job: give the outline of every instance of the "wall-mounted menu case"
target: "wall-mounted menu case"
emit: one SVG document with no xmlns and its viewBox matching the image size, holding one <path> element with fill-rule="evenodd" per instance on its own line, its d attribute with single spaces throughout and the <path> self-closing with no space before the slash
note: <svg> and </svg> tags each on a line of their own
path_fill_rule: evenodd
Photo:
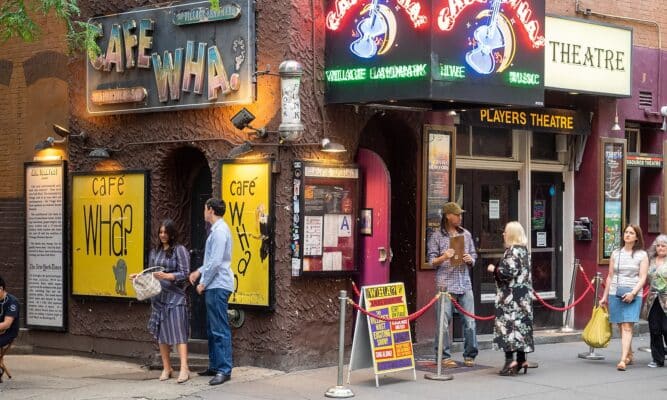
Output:
<svg viewBox="0 0 667 400">
<path fill-rule="evenodd" d="M 295 161 L 293 165 L 293 211 L 291 248 L 292 252 L 292 276 L 311 275 L 328 275 L 345 274 L 357 271 L 358 266 L 357 255 L 357 245 L 359 202 L 359 168 L 355 165 L 332 165 L 300 161 Z"/>
</svg>

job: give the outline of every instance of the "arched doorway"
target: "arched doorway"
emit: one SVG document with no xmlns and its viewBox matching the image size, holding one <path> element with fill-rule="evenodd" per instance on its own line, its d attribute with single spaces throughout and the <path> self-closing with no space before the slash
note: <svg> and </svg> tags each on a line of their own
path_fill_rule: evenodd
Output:
<svg viewBox="0 0 667 400">
<path fill-rule="evenodd" d="M 201 150 L 193 147 L 182 147 L 175 150 L 167 157 L 163 174 L 166 189 L 163 198 L 158 207 L 158 219 L 165 217 L 172 218 L 176 223 L 182 236 L 180 240 L 187 246 L 191 254 L 190 267 L 191 271 L 200 267 L 203 262 L 204 250 L 208 229 L 204 220 L 203 209 L 205 201 L 212 196 L 212 177 L 208 162 Z M 195 290 L 190 290 L 191 316 L 191 339 L 206 339 L 206 315 L 203 297 L 196 294 Z"/>
<path fill-rule="evenodd" d="M 405 118 L 388 113 L 376 115 L 370 119 L 360 136 L 359 149 L 367 149 L 377 154 L 385 164 L 390 176 L 390 247 L 387 251 L 391 261 L 389 267 L 389 282 L 401 282 L 405 284 L 408 307 L 410 311 L 414 311 L 416 306 L 416 296 L 417 240 L 417 171 L 419 151 L 419 135 L 406 123 Z M 375 195 L 372 193 L 363 193 L 364 196 Z"/>
</svg>

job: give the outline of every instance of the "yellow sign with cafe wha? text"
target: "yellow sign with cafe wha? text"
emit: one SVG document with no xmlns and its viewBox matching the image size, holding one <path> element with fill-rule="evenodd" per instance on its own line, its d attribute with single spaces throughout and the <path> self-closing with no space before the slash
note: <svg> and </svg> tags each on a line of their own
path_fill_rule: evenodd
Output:
<svg viewBox="0 0 667 400">
<path fill-rule="evenodd" d="M 81 295 L 115 297 L 136 297 L 128 276 L 132 273 L 140 272 L 144 269 L 145 235 L 146 230 L 145 221 L 147 176 L 145 172 L 130 172 L 117 171 L 111 172 L 84 174 L 75 174 L 72 179 L 72 289 L 73 295 Z"/>
<path fill-rule="evenodd" d="M 231 266 L 235 282 L 234 291 L 229 300 L 230 304 L 261 307 L 270 307 L 270 299 L 272 235 L 270 220 L 271 162 L 244 163 L 232 162 L 222 162 L 221 167 L 221 196 L 226 205 L 224 220 L 230 227 L 232 238 L 232 261 Z"/>
</svg>

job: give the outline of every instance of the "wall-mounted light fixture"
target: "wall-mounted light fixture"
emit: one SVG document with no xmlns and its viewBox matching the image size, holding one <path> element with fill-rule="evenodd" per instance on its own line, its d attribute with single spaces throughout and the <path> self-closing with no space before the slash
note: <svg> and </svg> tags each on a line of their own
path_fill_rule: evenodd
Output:
<svg viewBox="0 0 667 400">
<path fill-rule="evenodd" d="M 611 126 L 611 131 L 617 132 L 622 130 L 618 122 L 618 118 L 617 105 L 615 107 L 615 112 L 614 123 L 612 127 Z"/>
<path fill-rule="evenodd" d="M 54 137 L 50 136 L 44 140 L 36 144 L 34 147 L 35 150 L 41 150 L 53 147 L 54 145 L 59 144 L 66 142 L 66 138 L 60 139 L 55 139 Z"/>
<path fill-rule="evenodd" d="M 120 152 L 131 146 L 137 146 L 161 144 L 188 143 L 223 141 L 229 145 L 234 147 L 232 150 L 240 145 L 225 138 L 219 137 L 221 138 L 205 138 L 185 139 L 167 140 L 149 141 L 131 142 L 123 144 L 120 148 L 100 147 L 84 147 L 85 150 L 89 150 L 88 157 L 99 159 L 106 159 L 110 158 L 112 153 Z M 230 154 L 228 157 L 233 158 Z"/>
<path fill-rule="evenodd" d="M 67 129 L 57 124 L 52 125 L 54 133 L 63 139 L 56 139 L 51 136 L 47 137 L 45 140 L 38 143 L 34 146 L 35 150 L 41 150 L 53 147 L 54 145 L 66 143 L 69 138 L 80 138 L 84 140 L 88 137 L 84 132 L 77 134 L 73 134 Z"/>
<path fill-rule="evenodd" d="M 320 151 L 330 153 L 340 153 L 348 151 L 341 143 L 332 142 L 329 138 L 324 138 L 321 142 L 315 143 L 261 143 L 246 141 L 238 145 L 231 150 L 228 155 L 229 158 L 235 158 L 253 151 L 255 147 L 276 147 L 280 148 L 289 147 L 300 147 L 319 146 Z"/>
<path fill-rule="evenodd" d="M 63 138 L 80 138 L 84 140 L 87 139 L 87 134 L 83 131 L 78 134 L 73 134 L 66 128 L 62 127 L 62 126 L 57 124 L 53 124 L 52 126 L 55 133 L 59 136 Z"/>
<path fill-rule="evenodd" d="M 272 131 L 268 130 L 264 127 L 256 128 L 249 124 L 256 118 L 251 112 L 243 108 L 231 118 L 231 122 L 237 129 L 242 130 L 246 128 L 254 131 L 257 138 L 263 139 L 267 137 L 269 133 L 278 133 L 280 141 L 293 142 L 300 140 L 304 131 L 304 127 L 301 121 L 299 89 L 300 91 L 300 81 L 303 74 L 303 68 L 299 62 L 292 60 L 282 61 L 279 67 L 279 74 L 281 81 L 281 122 L 277 131 Z M 263 71 L 258 74 L 275 75 L 267 71 Z"/>
<path fill-rule="evenodd" d="M 251 122 L 254 121 L 255 117 L 253 114 L 244 107 L 230 119 L 232 123 L 237 129 L 242 130 L 246 128 L 250 129 L 256 133 L 257 138 L 264 138 L 268 136 L 268 133 L 265 128 L 255 128 L 250 125 Z"/>
</svg>

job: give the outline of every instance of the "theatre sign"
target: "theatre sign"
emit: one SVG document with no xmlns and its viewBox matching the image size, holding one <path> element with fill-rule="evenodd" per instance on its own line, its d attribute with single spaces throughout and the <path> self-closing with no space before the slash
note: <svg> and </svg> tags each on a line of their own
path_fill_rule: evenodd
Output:
<svg viewBox="0 0 667 400">
<path fill-rule="evenodd" d="M 218 8 L 212 8 L 210 1 L 204 1 L 144 9 L 94 18 L 89 21 L 98 27 L 98 42 L 102 55 L 89 54 L 87 61 L 87 108 L 90 114 L 113 114 L 164 111 L 250 103 L 256 98 L 252 80 L 255 64 L 255 30 L 254 3 L 250 0 L 221 1 Z"/>
</svg>

